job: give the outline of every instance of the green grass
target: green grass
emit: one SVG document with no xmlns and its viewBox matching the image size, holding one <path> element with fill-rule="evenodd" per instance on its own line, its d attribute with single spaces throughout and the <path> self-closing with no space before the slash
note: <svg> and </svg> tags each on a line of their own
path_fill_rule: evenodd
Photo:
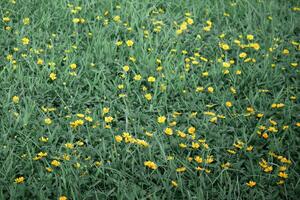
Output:
<svg viewBox="0 0 300 200">
<path fill-rule="evenodd" d="M 231 1 L 203 0 L 178 1 L 138 0 L 105 1 L 95 0 L 83 1 L 51 0 L 2 0 L 0 7 L 0 185 L 0 199 L 62 199 L 63 195 L 69 199 L 269 199 L 296 199 L 300 192 L 300 153 L 300 112 L 299 95 L 300 5 L 298 1 L 270 0 L 235 0 Z M 154 162 L 158 168 L 152 169 L 144 165 L 145 160 Z M 166 122 L 158 123 L 158 116 L 166 116 Z M 165 133 L 166 127 L 172 128 L 172 136 Z M 224 67 L 224 62 L 233 61 L 229 67 Z M 249 180 L 257 183 L 252 187 L 248 187 Z M 244 59 L 239 56 L 243 51 L 248 55 Z M 127 46 L 128 39 L 134 42 L 132 47 Z M 145 94 L 151 94 L 152 100 L 146 100 Z M 154 82 L 147 81 L 150 76 L 156 77 Z M 178 131 L 184 132 L 187 137 L 180 137 Z M 228 50 L 221 48 L 223 43 L 229 46 Z M 141 80 L 135 80 L 134 75 L 141 75 Z M 18 177 L 25 177 L 23 181 L 15 182 Z M 72 63 L 77 65 L 76 70 L 69 67 Z M 53 160 L 61 163 L 55 168 Z M 43 156 L 37 156 L 39 152 L 48 153 Z M 121 46 L 116 45 L 117 40 L 123 42 Z M 109 108 L 109 112 L 103 113 L 103 108 Z M 122 68 L 129 65 L 128 73 Z M 175 171 L 183 167 L 185 171 L 181 172 Z M 22 21 L 29 17 L 29 24 Z M 196 162 L 196 155 L 203 159 Z M 125 137 L 123 132 L 128 132 L 130 136 Z M 209 92 L 209 87 L 214 88 L 213 92 Z M 41 141 L 43 136 L 49 141 Z M 190 127 L 194 127 L 196 132 L 191 131 Z M 52 122 L 46 124 L 48 117 Z M 110 123 L 109 116 L 114 119 Z"/>
</svg>

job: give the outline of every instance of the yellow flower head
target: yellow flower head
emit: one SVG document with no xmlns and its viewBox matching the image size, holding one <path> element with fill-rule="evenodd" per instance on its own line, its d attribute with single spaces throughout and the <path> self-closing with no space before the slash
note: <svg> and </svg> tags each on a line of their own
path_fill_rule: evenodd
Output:
<svg viewBox="0 0 300 200">
<path fill-rule="evenodd" d="M 152 83 L 155 82 L 156 78 L 155 80 L 155 77 L 151 76 L 148 77 L 148 82 Z"/>
<path fill-rule="evenodd" d="M 59 167 L 61 163 L 59 161 L 55 160 L 53 160 L 52 162 L 51 160 L 51 165 L 55 167 Z"/>
<path fill-rule="evenodd" d="M 166 129 L 165 127 L 164 133 L 167 135 L 171 136 L 173 134 L 173 130 L 171 128 L 167 127 Z"/>
<path fill-rule="evenodd" d="M 19 103 L 20 98 L 18 97 L 20 96 L 13 96 L 12 100 L 14 104 L 15 102 L 15 104 Z"/>
<path fill-rule="evenodd" d="M 57 79 L 56 73 L 52 73 L 54 72 L 50 73 L 49 78 L 53 81 Z"/>
<path fill-rule="evenodd" d="M 250 181 L 247 183 L 245 184 L 249 187 L 252 187 L 256 186 L 256 182 L 252 181 Z"/>
<path fill-rule="evenodd" d="M 126 43 L 128 47 L 132 47 L 134 44 L 133 40 L 127 40 Z"/>
<path fill-rule="evenodd" d="M 23 176 L 21 176 L 15 179 L 15 183 L 19 184 L 24 183 L 25 179 Z"/>
<path fill-rule="evenodd" d="M 118 135 L 115 136 L 115 141 L 119 143 L 123 140 L 122 136 Z"/>
<path fill-rule="evenodd" d="M 156 170 L 158 168 L 156 164 L 154 162 L 150 161 L 145 161 L 144 163 L 144 167 L 145 166 L 153 170 Z"/>
<path fill-rule="evenodd" d="M 166 119 L 166 117 L 164 116 L 160 116 L 157 118 L 157 122 L 160 123 L 165 123 Z"/>
<path fill-rule="evenodd" d="M 45 118 L 44 121 L 45 124 L 48 125 L 52 124 L 52 120 L 49 118 Z"/>
<path fill-rule="evenodd" d="M 23 45 L 28 45 L 30 41 L 29 38 L 25 37 L 24 36 L 21 40 Z"/>
</svg>

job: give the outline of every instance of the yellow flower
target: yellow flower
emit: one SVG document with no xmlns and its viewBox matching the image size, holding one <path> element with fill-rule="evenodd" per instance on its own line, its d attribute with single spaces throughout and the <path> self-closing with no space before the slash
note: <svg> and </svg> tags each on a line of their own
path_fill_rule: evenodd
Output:
<svg viewBox="0 0 300 200">
<path fill-rule="evenodd" d="M 297 67 L 298 65 L 298 63 L 291 63 L 289 64 L 293 67 Z"/>
<path fill-rule="evenodd" d="M 247 40 L 251 40 L 250 41 L 254 39 L 254 36 L 250 34 L 246 36 Z"/>
<path fill-rule="evenodd" d="M 52 124 L 52 120 L 49 118 L 45 118 L 44 121 L 44 123 L 48 125 Z"/>
<path fill-rule="evenodd" d="M 91 122 L 93 121 L 93 118 L 89 116 L 86 116 L 85 119 L 86 121 Z"/>
<path fill-rule="evenodd" d="M 217 123 L 218 118 L 216 117 L 212 117 L 209 121 L 213 123 Z"/>
<path fill-rule="evenodd" d="M 156 78 L 155 80 L 155 77 L 151 76 L 149 77 L 148 78 L 148 82 L 151 82 L 149 83 L 155 82 Z"/>
<path fill-rule="evenodd" d="M 80 23 L 80 19 L 78 18 L 74 18 L 73 17 L 72 22 L 76 24 Z"/>
<path fill-rule="evenodd" d="M 251 42 L 250 47 L 256 50 L 259 50 L 260 49 L 260 45 L 257 43 L 252 43 Z"/>
<path fill-rule="evenodd" d="M 120 16 L 114 16 L 113 19 L 115 22 L 120 22 L 121 21 L 120 18 L 121 20 Z"/>
<path fill-rule="evenodd" d="M 94 163 L 96 167 L 98 167 L 102 165 L 102 162 L 98 161 L 97 161 Z"/>
<path fill-rule="evenodd" d="M 171 136 L 173 134 L 173 130 L 171 128 L 167 127 L 166 129 L 165 127 L 164 133 L 167 135 Z"/>
<path fill-rule="evenodd" d="M 10 18 L 8 17 L 3 17 L 2 20 L 4 22 L 9 22 L 10 20 Z"/>
<path fill-rule="evenodd" d="M 141 80 L 142 76 L 138 74 L 136 75 L 135 75 L 133 79 L 137 81 Z"/>
<path fill-rule="evenodd" d="M 257 116 L 257 118 L 261 118 L 265 115 L 262 113 L 258 113 Z"/>
<path fill-rule="evenodd" d="M 226 107 L 232 107 L 232 103 L 229 101 L 228 101 L 225 103 Z"/>
<path fill-rule="evenodd" d="M 186 171 L 186 168 L 184 167 L 180 167 L 176 169 L 176 172 L 181 172 L 179 173 L 184 172 Z"/>
<path fill-rule="evenodd" d="M 24 36 L 21 40 L 23 45 L 28 45 L 30 41 L 29 38 L 25 37 Z"/>
<path fill-rule="evenodd" d="M 245 149 L 250 152 L 251 151 L 252 151 L 254 147 L 253 146 L 249 146 Z"/>
<path fill-rule="evenodd" d="M 191 134 L 195 134 L 196 130 L 196 128 L 194 127 L 189 127 L 188 129 L 188 133 Z"/>
<path fill-rule="evenodd" d="M 122 41 L 118 41 L 114 44 L 118 45 L 116 46 L 120 46 L 124 43 Z"/>
<path fill-rule="evenodd" d="M 44 63 L 44 61 L 42 59 L 38 58 L 37 63 L 39 65 L 43 65 Z"/>
<path fill-rule="evenodd" d="M 282 171 L 278 173 L 278 176 L 282 178 L 287 179 L 288 178 L 288 174 L 284 172 L 282 172 Z"/>
<path fill-rule="evenodd" d="M 15 183 L 19 184 L 24 183 L 25 179 L 23 176 L 21 176 L 15 179 Z"/>
<path fill-rule="evenodd" d="M 196 142 L 192 142 L 192 148 L 194 149 L 198 149 L 200 146 L 200 144 Z"/>
<path fill-rule="evenodd" d="M 189 18 L 186 19 L 186 20 L 189 25 L 192 25 L 194 23 L 193 19 Z"/>
<path fill-rule="evenodd" d="M 70 126 L 73 128 L 76 128 L 78 126 L 82 126 L 84 123 L 85 122 L 81 119 L 77 120 L 76 120 L 72 122 L 70 122 Z"/>
<path fill-rule="evenodd" d="M 226 169 L 230 168 L 231 164 L 228 162 L 224 163 L 220 166 L 225 169 Z"/>
<path fill-rule="evenodd" d="M 42 142 L 46 142 L 44 143 L 48 142 L 48 137 L 42 137 L 44 136 L 40 137 L 39 140 Z"/>
<path fill-rule="evenodd" d="M 209 72 L 204 72 L 203 71 L 202 76 L 205 77 L 209 76 Z"/>
<path fill-rule="evenodd" d="M 172 180 L 171 183 L 173 187 L 178 187 L 178 185 L 176 181 Z"/>
<path fill-rule="evenodd" d="M 73 63 L 69 65 L 70 68 L 74 70 L 75 69 L 77 68 L 77 64 Z"/>
<path fill-rule="evenodd" d="M 228 68 L 231 66 L 230 62 L 223 62 L 223 67 Z"/>
<path fill-rule="evenodd" d="M 212 87 L 208 87 L 207 90 L 209 93 L 213 93 L 214 92 L 214 88 Z"/>
<path fill-rule="evenodd" d="M 144 167 L 145 166 L 153 170 L 156 170 L 158 168 L 156 164 L 154 162 L 150 161 L 145 161 L 144 163 Z"/>
<path fill-rule="evenodd" d="M 111 123 L 113 121 L 113 117 L 109 116 L 107 117 L 105 117 L 104 120 L 106 123 Z"/>
<path fill-rule="evenodd" d="M 149 93 L 148 93 L 144 95 L 147 100 L 150 101 L 152 99 L 152 95 Z"/>
<path fill-rule="evenodd" d="M 105 106 L 102 110 L 102 115 L 103 115 L 109 112 L 110 108 L 106 107 Z"/>
<path fill-rule="evenodd" d="M 165 123 L 166 119 L 166 117 L 164 116 L 160 116 L 157 118 L 157 122 L 160 123 Z"/>
<path fill-rule="evenodd" d="M 75 146 L 71 143 L 67 143 L 66 142 L 65 147 L 69 149 L 73 149 L 74 147 Z"/>
<path fill-rule="evenodd" d="M 197 87 L 196 90 L 196 92 L 203 92 L 204 91 L 204 87 Z"/>
<path fill-rule="evenodd" d="M 30 23 L 30 19 L 28 17 L 23 19 L 23 23 L 24 25 L 28 25 Z"/>
<path fill-rule="evenodd" d="M 54 72 L 50 73 L 49 78 L 54 81 L 55 80 L 57 79 L 56 73 L 52 73 Z"/>
<path fill-rule="evenodd" d="M 52 164 L 55 168 L 56 167 L 60 166 L 61 163 L 60 162 L 56 160 L 52 160 L 51 162 L 51 166 Z"/>
<path fill-rule="evenodd" d="M 256 184 L 257 183 L 253 181 L 249 181 L 249 182 L 245 184 L 250 187 L 254 187 Z"/>
<path fill-rule="evenodd" d="M 288 49 L 284 49 L 282 52 L 282 54 L 287 55 L 289 54 L 289 50 Z"/>
<path fill-rule="evenodd" d="M 134 44 L 135 43 L 131 40 L 127 40 L 126 43 L 128 47 L 132 47 Z"/>
<path fill-rule="evenodd" d="M 219 46 L 221 48 L 226 51 L 230 49 L 230 46 L 228 44 L 224 43 L 220 43 Z"/>
<path fill-rule="evenodd" d="M 126 64 L 123 68 L 124 71 L 127 72 L 129 71 L 130 67 L 127 65 Z"/>
<path fill-rule="evenodd" d="M 60 195 L 59 200 L 68 200 L 66 196 L 61 196 Z"/>
<path fill-rule="evenodd" d="M 180 143 L 179 146 L 181 148 L 186 148 L 188 146 L 186 144 L 182 143 Z"/>
<path fill-rule="evenodd" d="M 46 169 L 49 173 L 53 171 L 53 169 L 49 167 L 46 167 Z"/>
<path fill-rule="evenodd" d="M 243 52 L 239 54 L 240 59 L 241 58 L 243 58 L 247 57 L 247 53 Z"/>
<path fill-rule="evenodd" d="M 212 155 L 208 155 L 206 159 L 205 158 L 205 163 L 209 164 L 215 161 L 214 160 L 214 159 Z"/>
<path fill-rule="evenodd" d="M 14 104 L 15 102 L 15 104 L 19 103 L 20 98 L 18 97 L 20 96 L 13 96 L 12 100 Z"/>
<path fill-rule="evenodd" d="M 117 135 L 114 137 L 116 142 L 120 143 L 123 139 L 122 136 L 118 135 Z"/>
</svg>

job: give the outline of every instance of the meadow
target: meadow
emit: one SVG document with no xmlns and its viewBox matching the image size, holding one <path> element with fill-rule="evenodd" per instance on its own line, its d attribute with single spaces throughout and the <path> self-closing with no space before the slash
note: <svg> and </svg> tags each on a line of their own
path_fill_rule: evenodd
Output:
<svg viewBox="0 0 300 200">
<path fill-rule="evenodd" d="M 300 2 L 296 0 L 152 0 L 0 0 L 0 200 L 30 199 L 53 200 L 138 199 L 298 199 L 300 194 L 300 72 L 299 68 L 300 48 Z"/>
</svg>

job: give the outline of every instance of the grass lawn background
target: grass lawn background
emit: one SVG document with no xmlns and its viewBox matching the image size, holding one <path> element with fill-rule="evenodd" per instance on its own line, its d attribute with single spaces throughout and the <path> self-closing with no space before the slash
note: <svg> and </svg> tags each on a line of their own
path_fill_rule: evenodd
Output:
<svg viewBox="0 0 300 200">
<path fill-rule="evenodd" d="M 299 92 L 300 8 L 299 1 L 271 0 L 235 0 L 231 1 L 203 0 L 178 1 L 138 0 L 104 1 L 96 0 L 76 1 L 58 0 L 2 0 L 0 6 L 0 199 L 222 199 L 295 199 L 299 196 L 300 122 Z"/>
</svg>

